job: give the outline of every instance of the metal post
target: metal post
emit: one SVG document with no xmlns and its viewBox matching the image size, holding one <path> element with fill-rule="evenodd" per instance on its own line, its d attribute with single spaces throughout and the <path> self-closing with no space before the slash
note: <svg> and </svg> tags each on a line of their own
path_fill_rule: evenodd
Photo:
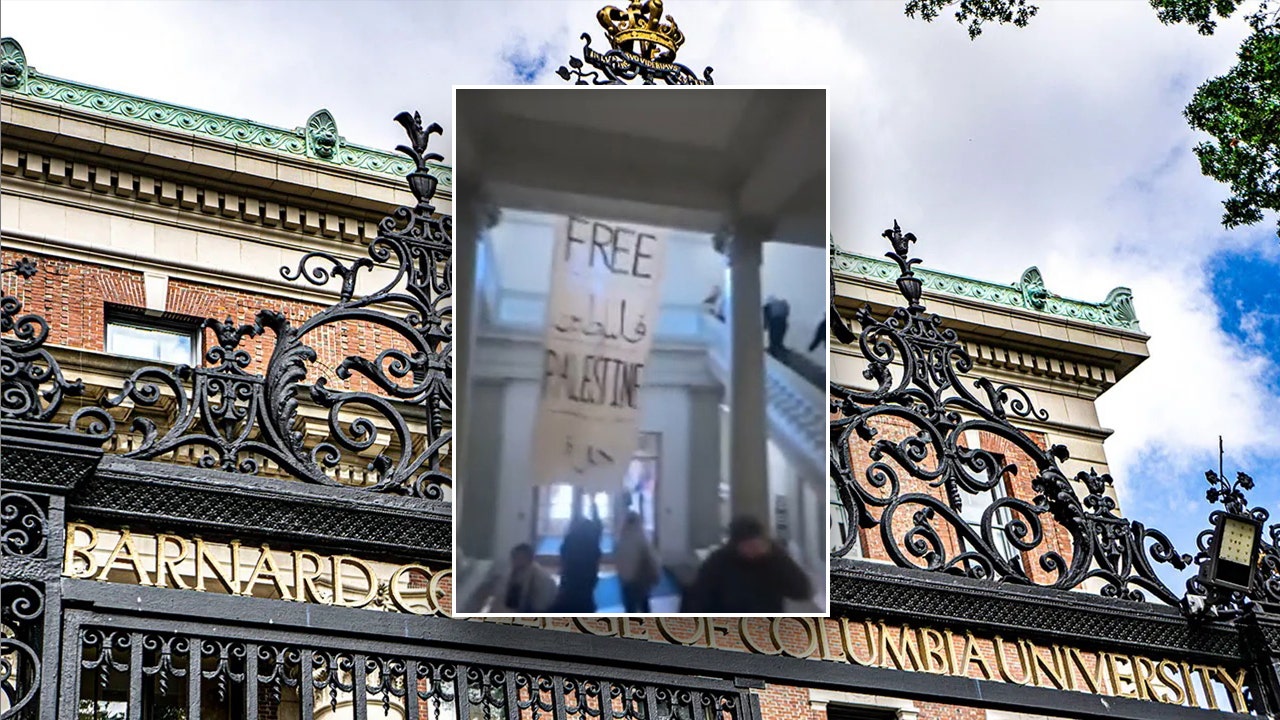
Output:
<svg viewBox="0 0 1280 720">
<path fill-rule="evenodd" d="M 1261 611 L 1256 605 L 1250 607 L 1236 624 L 1249 666 L 1252 685 L 1252 701 L 1255 706 L 1250 709 L 1260 715 L 1274 717 L 1280 714 L 1280 617 Z"/>
</svg>

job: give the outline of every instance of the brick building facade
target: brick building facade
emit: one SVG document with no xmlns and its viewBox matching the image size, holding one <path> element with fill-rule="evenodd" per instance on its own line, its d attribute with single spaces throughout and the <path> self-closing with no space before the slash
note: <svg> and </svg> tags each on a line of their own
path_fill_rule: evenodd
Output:
<svg viewBox="0 0 1280 720">
<path fill-rule="evenodd" d="M 26 257 L 39 263 L 34 278 L 4 275 L 4 291 L 50 322 L 49 345 L 67 378 L 83 378 L 88 391 L 64 405 L 59 421 L 118 392 L 125 379 L 145 364 L 177 365 L 173 358 L 136 356 L 110 345 L 110 325 L 192 337 L 191 364 L 211 364 L 202 354 L 219 341 L 215 327 L 199 327 L 206 318 L 250 325 L 260 310 L 275 311 L 296 326 L 334 302 L 340 280 L 323 285 L 285 281 L 279 269 L 297 268 L 309 252 L 352 261 L 367 254 L 381 218 L 414 201 L 402 182 L 413 166 L 402 158 L 346 142 L 323 110 L 294 131 L 155 102 L 35 73 L 13 40 L 4 40 L 6 56 L 23 60 L 2 94 L 3 173 L 0 203 L 5 268 Z M 509 620 L 471 621 L 575 634 L 687 647 L 701 659 L 708 648 L 720 650 L 729 664 L 738 656 L 789 658 L 800 662 L 962 678 L 1179 705 L 1244 710 L 1243 677 L 1232 670 L 1098 650 L 1045 644 L 983 630 L 965 632 L 882 618 L 870 608 L 832 618 Z M 1063 442 L 1073 450 L 1065 470 L 1106 472 L 1104 437 L 1092 402 L 1146 357 L 1145 343 L 1124 291 L 1096 304 L 1035 296 L 1037 273 L 1007 287 L 928 272 L 924 288 L 929 305 L 963 335 L 978 372 L 999 382 L 1018 381 L 1049 419 L 1027 419 L 1024 429 L 1042 448 Z M 752 687 L 762 719 L 1031 720 L 1045 716 L 1022 713 L 769 681 Z M 327 326 L 307 342 L 317 353 L 300 382 L 376 391 L 366 380 L 342 378 L 341 357 L 409 348 L 370 323 Z M 864 302 L 880 313 L 901 304 L 881 261 L 834 250 L 835 305 L 846 311 Z M 1011 445 L 980 433 L 963 441 L 996 454 L 1022 471 L 1006 475 L 994 499 L 1033 499 L 1030 460 Z M 174 403 L 147 408 L 125 403 L 112 409 L 119 431 L 107 452 L 125 452 L 141 441 L 134 418 L 173 419 Z M 1048 526 L 1046 542 L 1020 555 L 1037 584 L 1053 580 L 1039 558 L 1050 550 L 1071 561 L 1071 540 L 1061 528 Z M 889 560 L 879 530 L 842 527 L 835 507 L 832 545 L 858 533 L 850 555 L 873 561 Z M 398 450 L 392 443 L 345 455 L 329 477 L 356 487 L 372 482 L 369 464 L 377 452 Z M 447 615 L 452 580 L 447 567 L 410 572 L 408 587 L 439 589 L 431 615 Z M 278 686 L 257 688 L 259 717 L 296 717 L 300 689 L 281 693 Z M 834 344 L 831 358 L 833 382 L 858 385 L 866 362 L 856 347 Z M 275 344 L 270 332 L 244 341 L 246 373 L 262 372 Z M 323 439 L 323 409 L 303 404 L 300 436 Z M 451 214 L 450 168 L 436 165 L 436 209 Z M 107 548 L 105 582 L 128 583 L 133 572 Z M 849 454 L 854 473 L 863 477 L 872 466 L 869 443 L 856 441 Z M 900 442 L 913 435 L 910 423 L 890 420 L 879 424 L 880 438 Z M 267 585 L 251 587 L 244 602 L 281 597 Z M 377 576 L 370 574 L 370 599 L 359 612 L 396 609 L 373 600 Z M 942 489 L 914 481 L 909 488 L 945 501 Z M 181 450 L 171 460 L 200 467 L 199 452 Z M 427 418 L 407 407 L 403 416 L 421 431 Z M 440 710 L 439 698 L 421 700 L 421 717 Z M 266 550 L 244 561 L 246 573 L 265 562 Z M 267 462 L 263 474 L 287 481 L 289 474 Z M 941 541 L 953 555 L 961 540 L 944 532 Z M 911 519 L 902 516 L 892 535 L 902 537 Z M 515 716 L 534 717 L 527 707 Z"/>
</svg>

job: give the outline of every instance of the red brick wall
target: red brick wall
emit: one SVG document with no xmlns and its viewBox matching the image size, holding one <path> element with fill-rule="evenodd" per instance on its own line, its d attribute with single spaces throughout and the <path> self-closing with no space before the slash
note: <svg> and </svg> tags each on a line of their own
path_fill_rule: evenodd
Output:
<svg viewBox="0 0 1280 720">
<path fill-rule="evenodd" d="M 976 708 L 954 706 L 931 703 L 917 702 L 916 706 L 919 711 L 918 720 L 986 720 L 986 714 L 984 710 Z"/>
<path fill-rule="evenodd" d="M 897 476 L 901 493 L 925 493 L 945 503 L 947 499 L 944 487 L 930 487 L 928 483 L 913 476 L 890 456 L 884 455 L 877 461 L 870 458 L 870 452 L 875 443 L 882 440 L 896 444 L 918 433 L 919 428 L 906 420 L 892 416 L 878 416 L 867 424 L 878 432 L 871 442 L 862 441 L 854 432 L 850 438 L 850 464 L 853 480 L 874 496 L 885 497 L 891 492 L 889 486 L 876 489 L 867 478 L 866 471 L 878 462 L 891 468 Z M 1005 494 L 1030 502 L 1037 496 L 1031 485 L 1038 472 L 1036 466 L 1027 454 L 1005 439 L 983 432 L 979 437 L 982 449 L 1005 455 L 1005 463 L 1014 465 L 1018 472 L 1005 475 Z M 1037 583 L 1051 584 L 1055 575 L 1041 568 L 1039 561 L 1046 552 L 1057 551 L 1069 563 L 1071 559 L 1071 538 L 1069 532 L 1047 515 L 1041 515 L 1046 539 L 1035 550 L 1023 553 L 1023 566 Z M 900 508 L 893 517 L 892 537 L 899 539 L 898 547 L 908 559 L 923 568 L 925 561 L 908 554 L 901 540 L 914 523 L 913 515 L 921 506 L 911 505 Z M 859 529 L 859 542 L 864 558 L 889 561 L 890 557 L 882 539 L 881 528 Z M 936 518 L 932 526 L 937 530 L 948 558 L 955 555 L 959 548 L 957 535 L 945 521 Z M 930 446 L 929 455 L 919 464 L 923 470 L 936 470 L 938 458 Z M 1042 449 L 1047 447 L 1043 433 L 1024 431 Z M 984 496 L 971 495 L 961 491 L 962 502 L 984 502 Z M 881 508 L 869 507 L 871 517 L 880 520 L 882 513 Z M 961 437 L 958 442 L 961 447 L 968 447 L 965 438 Z M 832 413 L 832 419 L 840 418 L 839 413 Z"/>
<path fill-rule="evenodd" d="M 780 685 L 770 685 L 756 692 L 760 702 L 762 720 L 828 720 L 828 712 L 824 707 L 815 708 L 810 705 L 809 689 Z M 918 713 L 917 720 L 986 720 L 986 714 L 983 709 L 924 702 L 915 702 L 914 707 Z M 885 717 L 894 717 L 896 712 L 894 708 L 885 708 Z"/>
<path fill-rule="evenodd" d="M 107 303 L 145 310 L 143 273 L 117 269 L 55 257 L 5 251 L 2 260 L 7 267 L 24 255 L 38 262 L 38 273 L 26 281 L 11 273 L 4 274 L 4 292 L 15 295 L 24 305 L 23 312 L 43 315 L 51 324 L 48 343 L 95 351 L 105 351 Z M 172 279 L 168 287 L 167 310 L 172 313 L 202 319 L 231 320 L 238 325 L 251 323 L 260 308 L 282 312 L 294 327 L 325 308 L 321 305 Z M 380 393 L 371 383 L 356 375 L 348 382 L 337 377 L 333 369 L 348 355 L 357 354 L 372 360 L 383 350 L 393 348 L 408 351 L 411 346 L 396 333 L 370 323 L 341 322 L 316 329 L 303 340 L 317 352 L 317 360 L 309 365 L 308 383 L 324 375 L 332 388 L 339 390 L 358 389 Z M 252 359 L 247 371 L 261 373 L 276 341 L 270 330 L 260 336 L 242 341 L 240 348 L 248 351 Z M 216 343 L 216 335 L 206 329 L 202 341 L 206 349 Z M 407 387 L 411 378 L 399 381 Z"/>
<path fill-rule="evenodd" d="M 819 711 L 815 712 L 810 705 L 809 689 L 779 685 L 768 685 L 765 689 L 756 691 L 760 701 L 761 715 L 762 720 L 825 720 L 827 713 Z"/>
<path fill-rule="evenodd" d="M 25 280 L 12 273 L 3 274 L 4 293 L 13 295 L 24 305 L 22 314 L 35 313 L 44 316 L 50 325 L 49 343 L 92 350 L 103 350 L 105 341 L 105 303 L 115 303 L 137 307 L 145 306 L 142 274 L 71 261 L 59 258 L 3 251 L 3 266 L 9 267 L 22 256 L 30 257 L 38 263 L 38 273 L 33 277 Z"/>
</svg>

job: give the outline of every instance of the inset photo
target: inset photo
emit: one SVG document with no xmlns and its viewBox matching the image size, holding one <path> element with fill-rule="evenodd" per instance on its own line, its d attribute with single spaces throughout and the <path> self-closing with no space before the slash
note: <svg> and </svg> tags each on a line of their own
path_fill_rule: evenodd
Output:
<svg viewBox="0 0 1280 720">
<path fill-rule="evenodd" d="M 455 88 L 454 146 L 455 402 L 454 612 L 455 616 L 718 615 L 824 616 L 828 607 L 828 430 L 827 319 L 829 306 L 827 95 L 824 89 L 565 88 Z"/>
</svg>

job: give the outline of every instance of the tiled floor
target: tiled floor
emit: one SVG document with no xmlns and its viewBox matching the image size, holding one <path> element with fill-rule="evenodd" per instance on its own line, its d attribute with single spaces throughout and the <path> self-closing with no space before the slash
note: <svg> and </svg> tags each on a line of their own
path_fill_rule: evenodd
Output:
<svg viewBox="0 0 1280 720">
<path fill-rule="evenodd" d="M 595 595 L 598 613 L 621 613 L 625 611 L 621 601 L 621 586 L 616 573 L 611 569 L 602 568 L 600 573 Z M 650 597 L 651 612 L 678 612 L 680 603 L 680 595 L 674 579 L 668 573 Z M 559 576 L 553 575 L 558 582 Z"/>
</svg>

